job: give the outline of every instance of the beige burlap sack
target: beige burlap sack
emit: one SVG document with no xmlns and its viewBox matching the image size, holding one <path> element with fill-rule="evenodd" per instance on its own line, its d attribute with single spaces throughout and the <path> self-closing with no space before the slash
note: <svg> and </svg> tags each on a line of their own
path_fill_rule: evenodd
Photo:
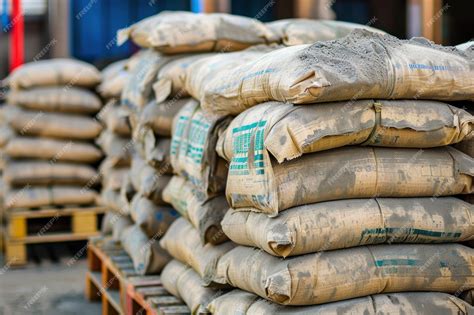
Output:
<svg viewBox="0 0 474 315">
<path fill-rule="evenodd" d="M 173 176 L 163 192 L 163 199 L 170 204 L 185 218 L 189 221 L 198 232 L 202 243 L 205 244 L 210 243 L 214 245 L 220 244 L 228 240 L 221 227 L 221 222 L 225 214 L 229 208 L 228 204 L 224 195 L 220 195 L 213 197 L 208 197 L 197 189 L 183 178 L 179 176 Z"/>
<path fill-rule="evenodd" d="M 258 20 L 246 17 L 219 13 L 196 13 L 176 11 L 166 11 L 142 20 L 127 28 L 118 31 L 118 44 L 120 45 L 130 38 L 140 47 L 152 48 L 168 54 L 174 54 L 190 52 L 221 51 L 232 51 L 241 50 L 252 45 L 274 42 L 279 39 L 265 25 Z"/>
<path fill-rule="evenodd" d="M 15 135 L 15 133 L 13 129 L 8 126 L 8 124 L 4 123 L 3 122 L 0 126 L 0 148 L 4 148 L 10 139 L 14 137 Z"/>
<path fill-rule="evenodd" d="M 231 167 L 241 165 L 241 161 L 250 160 L 255 154 L 255 161 L 260 160 L 257 156 L 260 150 L 265 149 L 280 163 L 301 156 L 302 154 L 320 151 L 348 145 L 368 145 L 372 146 L 425 148 L 443 146 L 459 142 L 474 137 L 474 116 L 463 110 L 444 103 L 433 101 L 389 100 L 361 100 L 350 102 L 336 102 L 303 106 L 297 106 L 287 103 L 269 102 L 258 105 L 238 115 L 232 122 L 218 142 L 217 151 L 221 157 L 231 162 Z M 265 164 L 267 159 L 262 159 Z"/>
<path fill-rule="evenodd" d="M 343 301 L 311 306 L 283 306 L 258 297 L 251 293 L 239 290 L 235 290 L 218 297 L 211 302 L 208 306 L 209 311 L 213 314 L 235 314 L 258 315 L 306 315 L 325 314 L 329 315 L 352 314 L 415 314 L 419 315 L 448 314 L 454 315 L 459 314 L 471 314 L 474 310 L 472 306 L 456 297 L 445 293 L 431 292 L 419 292 L 380 294 Z"/>
<path fill-rule="evenodd" d="M 135 146 L 134 147 L 137 152 L 140 156 L 147 164 L 156 169 L 157 172 L 161 174 L 172 174 L 171 159 L 170 154 L 171 138 L 164 138 L 156 135 L 150 127 L 143 127 L 138 130 L 135 130 L 133 138 Z"/>
<path fill-rule="evenodd" d="M 459 199 L 451 197 L 443 198 L 398 198 L 352 199 L 323 202 L 291 208 L 283 212 L 275 219 L 259 213 L 249 212 L 228 211 L 222 222 L 222 227 L 226 235 L 237 244 L 261 248 L 271 255 L 286 257 L 322 251 L 374 244 L 387 243 L 442 243 L 474 240 L 474 207 Z"/>
<path fill-rule="evenodd" d="M 64 86 L 68 88 L 73 86 L 92 87 L 101 82 L 101 74 L 94 66 L 78 60 L 70 59 L 59 59 L 42 60 L 28 63 L 14 70 L 7 79 L 9 84 L 12 89 L 26 89 L 38 86 Z"/>
<path fill-rule="evenodd" d="M 185 90 L 186 71 L 189 66 L 198 60 L 215 55 L 214 53 L 204 53 L 200 54 L 181 55 L 181 57 L 169 62 L 160 69 L 157 76 L 157 80 L 153 87 L 155 94 L 155 98 L 158 103 L 162 102 L 169 98 L 174 101 L 189 96 L 189 93 Z"/>
<path fill-rule="evenodd" d="M 112 63 L 103 69 L 101 73 L 102 77 L 102 82 L 97 88 L 97 90 L 103 98 L 119 98 L 124 87 L 128 80 L 130 75 L 127 69 L 127 65 L 130 59 L 124 59 Z"/>
<path fill-rule="evenodd" d="M 226 242 L 222 244 L 214 246 L 210 244 L 203 245 L 200 240 L 198 231 L 184 218 L 179 218 L 171 225 L 166 233 L 160 241 L 160 245 L 175 259 L 192 267 L 202 278 L 207 274 L 213 274 L 220 256 L 221 257 L 236 246 L 231 242 Z M 206 286 L 210 284 L 209 278 L 205 279 L 202 280 Z"/>
<path fill-rule="evenodd" d="M 216 145 L 219 135 L 223 132 L 230 122 L 232 118 L 222 116 L 212 115 L 208 115 L 203 112 L 196 101 L 190 101 L 179 111 L 174 120 L 173 125 L 171 148 L 171 162 L 174 172 L 184 177 L 203 192 L 211 194 L 221 192 L 224 190 L 228 170 L 225 161 L 219 158 L 215 150 Z"/>
<path fill-rule="evenodd" d="M 105 153 L 108 158 L 116 160 L 118 164 L 119 163 L 127 164 L 131 162 L 132 155 L 134 148 L 134 144 L 132 140 L 128 138 L 120 136 L 107 129 L 100 133 L 100 136 L 96 139 L 96 143 Z"/>
<path fill-rule="evenodd" d="M 98 161 L 102 156 L 102 152 L 92 144 L 76 141 L 56 140 L 43 138 L 21 137 L 15 137 L 10 140 L 5 148 L 5 151 L 8 156 L 12 158 L 21 158 L 44 159 L 50 160 L 52 162 L 63 161 L 68 162 L 91 163 Z"/>
<path fill-rule="evenodd" d="M 129 208 L 129 204 L 125 203 L 120 194 L 120 191 L 109 189 L 102 189 L 101 192 L 100 197 L 98 201 L 99 204 L 107 207 L 109 211 L 113 211 L 120 214 L 124 214 L 128 215 L 130 211 Z"/>
<path fill-rule="evenodd" d="M 312 45 L 299 45 L 280 49 L 225 71 L 215 73 L 210 81 L 205 84 L 200 100 L 203 109 L 221 114 L 237 114 L 254 105 L 271 100 L 301 104 L 374 98 L 395 99 L 474 100 L 474 51 L 462 51 L 449 47 L 438 46 L 424 39 L 400 40 L 389 35 L 378 34 L 358 29 L 342 39 L 316 43 Z"/>
<path fill-rule="evenodd" d="M 192 315 L 204 314 L 208 314 L 206 307 L 213 300 L 224 293 L 225 291 L 212 289 L 208 287 L 203 287 L 200 276 L 192 269 L 176 260 L 173 260 L 167 264 L 160 276 L 164 287 L 166 290 L 175 296 L 182 299 L 189 308 Z"/>
<path fill-rule="evenodd" d="M 107 129 L 116 134 L 120 136 L 127 137 L 131 137 L 131 128 L 128 119 L 128 114 L 126 109 L 121 105 L 119 101 L 112 99 L 107 103 L 97 115 L 97 118 L 105 125 Z"/>
<path fill-rule="evenodd" d="M 95 169 L 91 166 L 83 164 L 56 162 L 54 163 L 46 161 L 30 160 L 10 160 L 6 166 L 3 175 L 5 182 L 12 186 L 19 185 L 77 185 L 84 185 L 89 183 L 94 186 L 99 183 L 99 175 Z"/>
<path fill-rule="evenodd" d="M 89 189 L 85 186 L 67 186 L 63 185 L 59 186 L 37 187 L 26 185 L 25 187 L 16 189 L 10 189 L 6 191 L 5 205 L 7 209 L 20 208 L 29 208 L 49 206 L 87 205 L 95 203 L 98 196 L 94 190 Z"/>
<path fill-rule="evenodd" d="M 171 259 L 167 252 L 161 248 L 157 239 L 149 239 L 140 227 L 136 225 L 132 225 L 123 230 L 121 237 L 121 243 L 125 251 L 131 256 L 135 271 L 141 275 L 155 274 L 160 273 L 163 268 Z"/>
<path fill-rule="evenodd" d="M 433 197 L 473 193 L 474 159 L 451 147 L 445 147 L 429 149 L 402 149 L 363 147 L 350 146 L 336 149 L 308 154 L 296 159 L 279 164 L 271 160 L 265 150 L 258 150 L 252 160 L 243 160 L 238 164 L 230 165 L 226 191 L 227 198 L 232 208 L 245 208 L 252 207 L 254 211 L 263 212 L 275 217 L 278 212 L 295 206 L 331 200 L 358 198 L 389 197 Z"/>
<path fill-rule="evenodd" d="M 129 170 L 129 168 L 125 167 L 121 167 L 123 168 L 118 168 L 110 169 L 104 172 L 101 168 L 100 171 L 99 171 L 101 175 L 102 179 L 102 188 L 104 189 L 108 189 L 112 190 L 119 191 L 121 187 L 125 177 L 128 176 Z"/>
<path fill-rule="evenodd" d="M 100 134 L 102 127 L 99 122 L 89 117 L 69 114 L 53 113 L 49 113 L 41 111 L 33 111 L 23 110 L 17 107 L 9 106 L 6 115 L 9 125 L 20 135 L 26 135 L 66 139 L 71 140 L 87 140 L 96 138 Z"/>
<path fill-rule="evenodd" d="M 103 217 L 102 219 L 101 226 L 101 234 L 105 236 L 111 235 L 113 230 L 112 219 L 113 221 L 115 217 L 115 213 L 111 212 L 106 212 Z"/>
<path fill-rule="evenodd" d="M 130 214 L 136 225 L 140 226 L 145 233 L 150 238 L 159 238 L 164 235 L 172 223 L 179 215 L 173 208 L 155 205 L 153 202 L 137 194 L 132 200 L 130 210 Z"/>
<path fill-rule="evenodd" d="M 474 249 L 457 244 L 416 245 L 385 245 L 367 246 L 310 254 L 288 258 L 283 260 L 256 249 L 240 246 L 220 257 L 215 274 L 210 278 L 217 283 L 229 284 L 283 305 L 308 305 L 325 303 L 381 293 L 416 291 L 435 291 L 449 293 L 460 292 L 474 288 Z"/>
<path fill-rule="evenodd" d="M 130 172 L 130 176 L 131 182 L 138 193 L 142 196 L 152 200 L 155 204 L 160 205 L 167 205 L 167 203 L 163 200 L 162 193 L 164 189 L 167 185 L 171 178 L 171 176 L 167 175 L 157 172 L 154 168 L 150 166 L 144 161 L 137 157 L 133 157 Z"/>
<path fill-rule="evenodd" d="M 194 62 L 187 67 L 184 80 L 184 89 L 194 98 L 198 100 L 204 98 L 205 89 L 208 83 L 213 81 L 213 78 L 220 73 L 229 73 L 240 66 L 263 56 L 267 53 L 274 50 L 279 47 L 275 45 L 269 46 L 265 46 L 262 45 L 249 48 L 244 51 L 217 54 L 202 58 Z"/>
<path fill-rule="evenodd" d="M 386 33 L 370 26 L 341 21 L 327 20 L 295 19 L 284 19 L 266 23 L 266 24 L 280 39 L 284 45 L 289 46 L 308 44 L 312 44 L 318 41 L 324 41 L 337 39 L 345 36 L 355 29 L 363 29 L 382 34 Z"/>
<path fill-rule="evenodd" d="M 75 113 L 80 114 L 91 114 L 96 113 L 101 109 L 102 105 L 101 101 L 95 94 L 88 90 L 73 87 L 69 88 L 57 87 L 40 87 L 27 90 L 13 90 L 7 94 L 7 100 L 9 104 L 17 105 L 29 110 L 51 112 Z"/>
<path fill-rule="evenodd" d="M 155 101 L 150 102 L 144 107 L 142 113 L 141 111 L 140 118 L 138 124 L 138 129 L 145 127 L 151 128 L 154 133 L 158 135 L 163 136 L 170 137 L 172 132 L 172 126 L 174 118 L 184 105 L 191 101 L 188 97 L 183 99 L 173 99 L 159 103 Z"/>
</svg>

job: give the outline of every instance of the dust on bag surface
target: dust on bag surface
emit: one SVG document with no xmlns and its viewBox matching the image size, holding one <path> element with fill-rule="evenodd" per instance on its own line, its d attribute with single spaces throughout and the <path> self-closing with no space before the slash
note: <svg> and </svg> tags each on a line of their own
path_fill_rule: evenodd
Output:
<svg viewBox="0 0 474 315">
<path fill-rule="evenodd" d="M 286 103 L 270 102 L 260 104 L 243 112 L 233 119 L 226 131 L 220 138 L 216 149 L 219 155 L 231 163 L 231 168 L 244 158 L 251 159 L 252 154 L 257 156 L 259 150 L 266 149 L 279 163 L 296 158 L 303 154 L 331 149 L 348 145 L 361 145 L 409 148 L 426 148 L 451 145 L 474 137 L 474 117 L 466 111 L 442 102 L 421 100 L 360 100 L 349 102 L 337 102 L 299 106 Z"/>
<path fill-rule="evenodd" d="M 227 200 L 232 208 L 254 208 L 253 211 L 262 212 L 275 217 L 280 211 L 300 205 L 324 201 L 357 198 L 390 197 L 435 197 L 460 194 L 469 194 L 473 192 L 474 159 L 450 146 L 430 149 L 382 148 L 352 146 L 308 154 L 280 164 L 270 158 L 265 150 L 257 151 L 253 161 L 246 160 L 238 165 L 230 165 L 226 191 Z M 262 141 L 255 146 L 263 149 Z"/>
<path fill-rule="evenodd" d="M 221 222 L 225 214 L 229 208 L 228 204 L 224 195 L 220 194 L 216 196 L 208 197 L 197 189 L 183 178 L 179 176 L 173 176 L 163 192 L 163 199 L 174 207 L 184 218 L 188 220 L 199 233 L 200 239 L 203 244 L 209 243 L 216 245 L 227 241 L 228 239 L 222 230 Z"/>
<path fill-rule="evenodd" d="M 174 118 L 184 105 L 190 101 L 189 97 L 184 99 L 173 99 L 159 103 L 152 101 L 146 105 L 140 115 L 137 129 L 148 127 L 152 129 L 155 134 L 162 136 L 170 137 L 171 136 L 173 120 Z"/>
<path fill-rule="evenodd" d="M 347 36 L 338 40 L 320 42 L 310 45 L 297 45 L 276 50 L 223 72 L 216 72 L 211 81 L 204 85 L 203 97 L 199 99 L 204 110 L 222 114 L 237 114 L 252 106 L 270 100 L 300 104 L 375 98 L 388 99 L 403 99 L 474 100 L 474 50 L 461 51 L 453 47 L 445 47 L 434 44 L 425 39 L 419 38 L 408 40 L 401 40 L 389 35 L 378 34 L 358 29 Z"/>
<path fill-rule="evenodd" d="M 127 28 L 118 31 L 118 46 L 130 38 L 139 46 L 149 48 L 153 47 L 157 50 L 167 54 L 176 54 L 190 52 L 223 51 L 231 51 L 240 50 L 252 45 L 261 44 L 277 41 L 278 39 L 265 25 L 258 20 L 246 17 L 221 13 L 195 13 L 180 11 L 165 11 L 142 20 Z"/>
<path fill-rule="evenodd" d="M 228 242 L 215 246 L 211 244 L 202 245 L 198 232 L 185 218 L 179 218 L 172 224 L 164 236 L 161 238 L 160 243 L 161 247 L 168 251 L 169 254 L 182 263 L 191 266 L 200 277 L 203 278 L 203 284 L 207 286 L 211 283 L 204 277 L 209 274 L 214 274 L 217 262 L 221 256 L 235 247 L 235 244 Z"/>
<path fill-rule="evenodd" d="M 474 206 L 455 197 L 440 197 L 436 198 L 396 198 L 352 199 L 323 202 L 295 207 L 283 212 L 274 219 L 260 213 L 228 210 L 222 222 L 222 227 L 226 235 L 234 242 L 241 245 L 257 247 L 272 255 L 284 257 L 371 244 L 390 243 L 437 243 L 460 242 L 474 240 Z"/>
<path fill-rule="evenodd" d="M 230 292 L 220 296 L 213 300 L 208 306 L 209 311 L 214 314 L 279 315 L 287 315 L 294 314 L 303 315 L 326 314 L 332 315 L 349 314 L 418 314 L 422 315 L 443 314 L 471 314 L 474 310 L 472 306 L 457 297 L 449 294 L 436 292 L 418 292 L 400 293 L 380 294 L 357 298 L 349 300 L 309 306 L 283 306 L 258 297 L 254 294 L 236 289 Z"/>
<path fill-rule="evenodd" d="M 474 285 L 474 249 L 458 244 L 446 244 L 424 245 L 415 244 L 413 245 L 375 245 L 303 255 L 284 259 L 272 256 L 260 250 L 241 246 L 235 248 L 219 259 L 216 272 L 212 278 L 213 282 L 229 284 L 280 304 L 289 305 L 308 305 L 325 303 L 382 293 L 418 291 L 432 291 L 454 293 L 472 289 Z"/>
<path fill-rule="evenodd" d="M 215 148 L 219 135 L 223 132 L 230 122 L 230 117 L 207 114 L 202 111 L 197 101 L 191 99 L 178 113 L 174 118 L 173 125 L 171 148 L 171 162 L 174 172 L 184 177 L 199 189 L 206 193 L 210 194 L 220 192 L 224 190 L 228 170 L 224 160 L 220 159 L 216 153 Z"/>
<path fill-rule="evenodd" d="M 121 238 L 121 243 L 125 250 L 132 258 L 135 271 L 141 275 L 155 274 L 160 273 L 163 268 L 171 259 L 168 253 L 160 247 L 158 239 L 149 239 L 148 237 L 140 227 L 136 225 L 128 226 L 122 233 Z"/>
<path fill-rule="evenodd" d="M 28 63 L 14 70 L 7 79 L 8 83 L 12 89 L 26 89 L 39 86 L 64 86 L 68 87 L 72 86 L 93 87 L 100 83 L 101 79 L 101 74 L 94 66 L 78 60 L 58 58 L 56 59 L 44 60 Z"/>
<path fill-rule="evenodd" d="M 130 137 L 131 133 L 131 128 L 128 121 L 127 117 L 127 113 L 126 109 L 122 107 L 119 101 L 112 99 L 107 103 L 97 115 L 97 117 L 106 127 L 106 129 L 118 135 L 126 137 Z"/>
</svg>

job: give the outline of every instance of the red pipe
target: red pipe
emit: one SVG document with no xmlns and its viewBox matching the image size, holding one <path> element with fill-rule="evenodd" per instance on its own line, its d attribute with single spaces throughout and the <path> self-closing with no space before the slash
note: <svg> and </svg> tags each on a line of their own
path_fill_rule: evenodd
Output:
<svg viewBox="0 0 474 315">
<path fill-rule="evenodd" d="M 10 20 L 12 32 L 10 38 L 11 42 L 10 49 L 10 57 L 11 55 L 10 64 L 10 71 L 12 71 L 16 68 L 20 66 L 24 63 L 24 18 L 21 6 L 21 0 L 12 0 L 12 19 Z"/>
</svg>

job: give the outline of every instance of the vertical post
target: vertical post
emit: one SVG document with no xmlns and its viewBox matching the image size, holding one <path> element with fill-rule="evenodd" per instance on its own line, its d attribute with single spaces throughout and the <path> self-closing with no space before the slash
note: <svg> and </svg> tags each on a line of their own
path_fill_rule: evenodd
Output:
<svg viewBox="0 0 474 315">
<path fill-rule="evenodd" d="M 24 18 L 21 6 L 21 0 L 12 0 L 12 18 L 10 22 L 12 26 L 11 43 L 10 47 L 11 49 L 10 54 L 11 58 L 10 63 L 10 71 L 12 71 L 16 68 L 22 65 L 24 61 Z"/>
</svg>

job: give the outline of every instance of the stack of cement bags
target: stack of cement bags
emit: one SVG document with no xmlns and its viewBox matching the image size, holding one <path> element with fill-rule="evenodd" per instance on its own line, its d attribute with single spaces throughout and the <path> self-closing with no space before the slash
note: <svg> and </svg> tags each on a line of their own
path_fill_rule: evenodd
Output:
<svg viewBox="0 0 474 315">
<path fill-rule="evenodd" d="M 17 134 L 10 139 L 4 150 L 7 158 L 4 174 L 4 178 L 7 188 L 5 202 L 6 208 L 32 208 L 52 206 L 83 205 L 95 205 L 97 194 L 94 189 L 100 182 L 95 165 L 102 157 L 102 152 L 93 144 L 93 140 L 100 134 L 102 127 L 92 116 L 101 110 L 102 102 L 91 90 L 101 81 L 101 75 L 93 66 L 79 61 L 66 59 L 54 59 L 26 64 L 13 72 L 8 79 L 10 90 L 7 100 L 9 104 L 5 110 L 5 118 L 10 128 Z"/>
<path fill-rule="evenodd" d="M 222 256 L 214 269 L 209 268 L 204 275 L 205 281 L 240 288 L 211 302 L 208 309 L 217 314 L 230 314 L 236 309 L 245 314 L 353 312 L 422 313 L 470 313 L 473 307 L 457 298 L 474 287 L 474 250 L 458 243 L 474 239 L 473 206 L 453 196 L 473 193 L 474 159 L 449 145 L 474 138 L 474 116 L 439 100 L 474 100 L 474 55 L 418 40 L 401 41 L 389 36 L 357 31 L 340 40 L 292 47 L 277 50 L 225 73 L 219 73 L 202 86 L 201 105 L 214 114 L 238 114 L 218 140 L 216 151 L 230 163 L 225 195 L 231 207 L 221 223 L 224 234 L 239 245 Z M 421 54 L 424 62 L 415 61 Z M 300 106 L 282 102 L 305 104 Z M 383 57 L 388 49 L 390 56 Z"/>
</svg>

